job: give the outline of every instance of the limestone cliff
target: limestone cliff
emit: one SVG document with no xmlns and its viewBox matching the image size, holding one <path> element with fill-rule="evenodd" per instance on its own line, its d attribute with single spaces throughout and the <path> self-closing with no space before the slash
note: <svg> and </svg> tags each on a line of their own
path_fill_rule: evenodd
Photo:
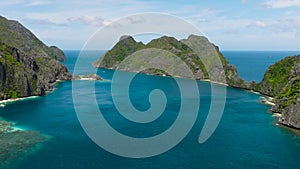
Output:
<svg viewBox="0 0 300 169">
<path fill-rule="evenodd" d="M 148 44 L 144 44 L 140 42 L 136 42 L 131 36 L 125 36 L 121 37 L 114 47 L 103 55 L 99 60 L 94 62 L 93 65 L 94 67 L 124 70 L 119 66 L 120 62 L 133 53 L 143 49 L 148 49 L 152 48 L 161 49 L 172 53 L 177 56 L 183 61 L 187 64 L 194 74 L 193 78 L 198 80 L 205 79 L 209 79 L 216 82 L 226 83 L 231 86 L 236 87 L 250 89 L 253 85 L 253 83 L 247 83 L 242 79 L 238 77 L 237 71 L 235 67 L 229 63 L 221 53 L 218 47 L 213 44 L 204 36 L 191 35 L 186 39 L 178 40 L 173 37 L 164 36 L 157 39 L 151 40 Z M 155 69 L 151 69 L 149 70 L 145 70 L 141 73 L 153 74 L 158 75 L 166 74 L 163 71 Z M 156 64 L 162 64 L 165 62 L 162 60 L 157 60 Z M 126 71 L 137 71 L 126 68 Z M 220 64 L 216 64 L 216 60 L 220 61 Z M 224 75 L 225 79 L 218 79 Z M 180 70 L 176 71 L 180 73 Z M 205 64 L 202 62 L 205 61 Z"/>
<path fill-rule="evenodd" d="M 24 97 L 34 95 L 44 95 L 48 91 L 52 89 L 54 84 L 57 80 L 70 80 L 71 76 L 68 71 L 66 67 L 58 61 L 52 58 L 48 57 L 36 57 L 26 54 L 22 52 L 16 48 L 8 46 L 2 42 L 0 45 L 0 100 L 12 98 Z"/>
<path fill-rule="evenodd" d="M 57 60 L 65 60 L 64 53 L 58 48 L 53 46 L 49 47 L 47 46 L 38 39 L 27 29 L 18 22 L 5 19 L 7 18 L 0 17 L 0 100 L 37 95 L 44 95 L 45 93 L 53 88 L 53 84 L 58 80 L 67 80 L 71 79 L 71 75 L 63 64 Z"/>
<path fill-rule="evenodd" d="M 282 113 L 282 116 L 279 121 L 283 124 L 295 128 L 300 128 L 300 98 L 299 94 L 300 86 L 300 56 L 288 57 L 280 61 L 269 67 L 264 76 L 263 80 L 257 84 L 254 82 L 245 82 L 243 79 L 239 78 L 236 68 L 225 59 L 219 49 L 204 36 L 191 35 L 187 38 L 179 41 L 172 37 L 165 36 L 152 40 L 147 45 L 140 42 L 136 42 L 131 36 L 125 36 L 121 37 L 119 42 L 110 50 L 102 56 L 99 60 L 94 62 L 92 66 L 97 67 L 123 70 L 128 71 L 137 71 L 132 67 L 119 67 L 120 63 L 127 57 L 135 52 L 144 49 L 155 48 L 170 52 L 176 55 L 188 65 L 194 74 L 194 79 L 211 79 L 212 81 L 226 83 L 230 86 L 240 88 L 258 91 L 262 94 L 269 96 L 275 97 L 275 105 L 270 109 L 274 112 Z M 160 75 L 166 74 L 165 72 L 154 69 L 141 71 L 141 73 Z M 210 59 L 214 57 L 218 57 L 222 64 L 217 64 L 216 59 Z M 155 60 L 157 65 L 165 62 L 162 60 Z M 218 79 L 218 77 L 222 77 L 224 74 L 226 79 Z"/>
<path fill-rule="evenodd" d="M 49 57 L 54 58 L 60 61 L 62 61 L 66 60 L 66 58 L 63 52 L 58 48 L 54 46 L 49 47 L 46 45 L 41 41 L 31 32 L 17 21 L 12 20 L 8 20 L 0 15 L 0 43 L 4 43 L 9 46 L 14 47 L 23 52 L 34 57 Z"/>
<path fill-rule="evenodd" d="M 300 55 L 297 56 L 290 56 L 283 59 L 277 62 L 273 65 L 269 67 L 265 74 L 263 80 L 254 88 L 258 91 L 264 94 L 275 97 L 275 106 L 272 107 L 271 111 L 283 114 L 279 120 L 280 123 L 290 127 L 300 129 L 300 98 L 299 94 L 300 90 Z"/>
</svg>

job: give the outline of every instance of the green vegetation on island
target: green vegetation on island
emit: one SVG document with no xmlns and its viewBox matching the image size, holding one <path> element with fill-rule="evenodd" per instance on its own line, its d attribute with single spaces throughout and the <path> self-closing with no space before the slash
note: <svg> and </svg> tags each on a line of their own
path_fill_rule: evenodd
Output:
<svg viewBox="0 0 300 169">
<path fill-rule="evenodd" d="M 163 36 L 157 39 L 154 39 L 147 44 L 143 44 L 142 42 L 137 42 L 130 36 L 125 35 L 120 38 L 120 39 L 113 48 L 104 54 L 99 60 L 94 62 L 93 65 L 95 67 L 123 70 L 130 71 L 138 71 L 133 68 L 129 68 L 125 69 L 119 66 L 122 61 L 129 56 L 134 53 L 141 50 L 154 48 L 157 49 L 161 49 L 169 52 L 177 56 L 188 65 L 194 75 L 193 79 L 209 79 L 215 82 L 226 83 L 231 86 L 242 88 L 249 89 L 255 84 L 245 82 L 243 79 L 239 78 L 236 68 L 228 62 L 224 56 L 219 51 L 218 47 L 211 43 L 207 38 L 203 36 L 191 35 L 186 39 L 178 40 L 173 37 Z M 141 73 L 153 74 L 158 75 L 162 75 L 166 73 L 162 71 L 157 69 L 150 69 L 148 70 L 143 70 Z M 164 60 L 157 60 L 156 64 L 164 64 Z M 181 72 L 180 68 L 178 67 L 178 70 L 174 72 Z M 223 76 L 227 79 L 217 79 Z M 220 64 L 216 64 L 219 60 Z"/>
<path fill-rule="evenodd" d="M 13 20 L 8 20 L 0 15 L 0 43 L 4 43 L 9 46 L 16 48 L 21 51 L 31 56 L 36 57 L 49 57 L 62 61 L 66 60 L 66 58 L 63 52 L 58 48 L 54 46 L 49 47 L 46 45 L 41 41 L 31 32 L 17 21 Z"/>
<path fill-rule="evenodd" d="M 7 100 L 5 99 L 24 97 L 35 95 L 45 95 L 47 91 L 52 90 L 54 83 L 58 80 L 71 80 L 71 75 L 68 71 L 66 67 L 58 61 L 52 58 L 48 57 L 36 57 L 26 54 L 22 52 L 16 48 L 8 46 L 2 42 L 0 45 L 0 100 Z"/>
<path fill-rule="evenodd" d="M 0 16 L 0 101 L 8 99 L 16 99 L 22 97 L 37 95 L 45 95 L 47 91 L 51 90 L 57 80 L 70 80 L 72 77 L 65 66 L 57 60 L 65 60 L 64 53 L 58 48 L 53 46 L 49 47 L 47 46 L 34 36 L 29 30 L 22 26 L 19 22 L 7 20 L 6 18 Z M 11 160 L 20 156 L 37 144 L 46 140 L 46 137 L 34 131 L 15 129 L 11 123 L 0 120 L 0 167 Z"/>
<path fill-rule="evenodd" d="M 275 104 L 272 108 L 271 111 L 278 113 L 281 113 L 281 118 L 280 116 L 279 122 L 284 125 L 295 128 L 300 129 L 300 95 L 299 97 L 300 89 L 300 55 L 296 56 L 289 56 L 277 62 L 273 65 L 268 68 L 265 74 L 263 79 L 260 83 L 255 86 L 255 90 L 259 91 L 260 93 L 274 97 Z"/>
<path fill-rule="evenodd" d="M 287 57 L 271 66 L 267 70 L 262 81 L 257 84 L 254 82 L 246 82 L 238 76 L 236 68 L 228 62 L 219 50 L 218 47 L 213 44 L 204 36 L 191 35 L 186 39 L 180 40 L 180 41 L 172 37 L 165 36 L 152 40 L 148 44 L 144 44 L 141 42 L 137 42 L 130 36 L 122 36 L 115 46 L 107 52 L 97 61 L 93 62 L 94 67 L 114 69 L 129 71 L 138 71 L 134 69 L 138 66 L 124 67 L 120 66 L 120 63 L 130 55 L 134 56 L 134 53 L 142 50 L 154 48 L 167 51 L 177 56 L 189 66 L 194 75 L 193 79 L 209 79 L 216 82 L 225 83 L 232 87 L 240 88 L 260 92 L 261 94 L 274 97 L 275 106 L 270 109 L 274 112 L 281 113 L 282 115 L 278 122 L 291 127 L 300 129 L 300 98 L 299 94 L 300 86 L 300 56 Z M 169 75 L 165 72 L 157 69 L 142 70 L 141 73 L 160 75 Z M 157 65 L 163 65 L 164 61 L 157 58 L 153 59 Z M 221 79 L 211 79 L 211 78 L 220 77 L 225 74 L 225 82 Z M 217 56 L 221 62 L 221 65 L 216 62 L 216 59 L 210 59 Z M 180 66 L 178 66 L 175 72 L 181 72 Z M 137 64 L 139 63 L 131 62 L 131 64 Z M 141 51 L 139 54 L 143 54 Z M 159 53 L 153 53 L 157 55 Z M 144 61 L 140 59 L 139 61 Z"/>
<path fill-rule="evenodd" d="M 0 17 L 0 93 L 0 100 L 4 100 L 13 98 L 25 97 L 35 95 L 45 95 L 45 93 L 53 88 L 54 83 L 58 80 L 70 80 L 71 76 L 66 67 L 56 59 L 63 60 L 65 59 L 64 53 L 56 47 L 48 47 L 39 40 L 28 30 L 19 23 L 20 22 L 7 20 L 6 18 Z"/>
</svg>

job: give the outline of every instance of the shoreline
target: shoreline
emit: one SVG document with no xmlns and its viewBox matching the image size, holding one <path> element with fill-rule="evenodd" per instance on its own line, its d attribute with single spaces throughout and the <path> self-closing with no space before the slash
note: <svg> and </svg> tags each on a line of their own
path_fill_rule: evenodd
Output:
<svg viewBox="0 0 300 169">
<path fill-rule="evenodd" d="M 260 96 L 258 101 L 259 101 L 260 104 L 262 104 L 270 106 L 275 106 L 274 100 L 275 98 L 264 94 L 257 91 L 251 90 L 253 89 L 248 89 L 231 86 L 225 83 L 217 82 L 213 81 L 209 79 L 201 79 L 195 80 L 197 79 L 191 79 L 194 80 L 202 82 L 207 82 L 213 84 L 221 85 L 223 86 L 230 87 L 246 91 L 254 94 Z M 155 76 L 165 77 L 169 78 L 172 77 L 172 76 L 160 75 L 147 74 L 147 73 L 136 72 L 134 73 L 146 74 L 144 75 Z M 274 119 L 279 118 L 283 115 L 281 113 L 277 113 L 271 112 L 271 114 Z M 291 127 L 287 126 L 284 126 L 292 131 L 296 130 L 298 130 Z M 116 71 L 115 69 L 109 68 L 103 68 L 101 69 L 106 69 Z M 178 77 L 176 76 L 174 77 L 174 75 L 173 78 L 184 78 L 182 77 Z M 123 71 L 125 70 L 116 70 L 119 71 Z M 131 71 L 124 71 L 126 72 L 130 72 Z M 280 125 L 278 126 L 283 126 L 281 125 Z M 300 134 L 300 130 L 297 131 L 299 131 Z"/>
<path fill-rule="evenodd" d="M 263 94 L 259 92 L 255 91 L 251 89 L 237 88 L 260 96 L 259 98 L 259 102 L 262 104 L 268 105 L 270 106 L 274 106 L 277 105 L 273 102 L 274 98 Z M 13 99 L 1 100 L 0 103 L 0 108 L 3 108 L 7 105 L 5 104 L 13 103 L 19 101 L 41 97 L 42 96 L 30 96 L 26 97 Z M 225 83 L 217 82 L 213 81 L 209 79 L 200 79 L 195 81 L 205 82 L 209 82 L 208 83 L 220 85 L 228 87 L 236 88 L 237 87 L 233 87 Z M 74 79 L 70 81 L 77 80 L 82 81 L 80 80 L 87 81 L 95 81 L 95 79 L 87 78 L 83 78 L 79 79 Z M 271 112 L 273 118 L 280 118 L 282 115 L 283 114 Z M 149 74 L 141 73 L 143 74 L 151 76 L 157 76 L 170 78 L 170 76 L 166 76 Z M 67 81 L 65 80 L 57 80 L 54 85 L 54 86 L 61 82 Z M 56 90 L 55 86 L 53 89 L 46 92 L 46 95 Z M 15 127 L 16 131 L 24 131 L 23 129 Z M 290 130 L 295 130 L 295 129 L 285 126 L 287 128 L 292 129 Z M 181 77 L 173 77 L 176 78 L 183 78 Z M 1 117 L 0 119 L 0 123 L 2 121 Z M 102 80 L 106 81 L 103 79 L 102 79 Z M 109 69 L 112 70 L 114 69 Z"/>
<path fill-rule="evenodd" d="M 5 104 L 13 103 L 19 101 L 27 100 L 30 99 L 34 99 L 39 97 L 41 96 L 27 96 L 29 97 L 14 98 L 12 100 L 12 98 L 4 100 L 1 100 L 0 103 L 0 107 L 4 107 L 7 105 Z"/>
<path fill-rule="evenodd" d="M 273 97 L 261 95 L 260 97 L 260 101 L 263 105 L 264 104 L 272 106 L 274 106 L 277 105 L 273 102 L 274 98 Z M 275 114 L 274 112 L 273 114 Z M 277 114 L 279 114 L 278 112 Z"/>
<path fill-rule="evenodd" d="M 55 91 L 56 88 L 54 87 L 58 84 L 65 81 L 69 81 L 67 80 L 56 80 L 53 85 L 53 89 L 51 90 L 46 91 L 45 94 L 46 95 L 33 95 L 24 97 L 16 98 L 12 98 L 4 100 L 0 100 L 0 108 L 2 107 L 3 109 L 6 105 L 7 104 L 8 104 L 16 102 L 25 100 L 34 99 L 44 96 L 45 96 L 50 93 L 54 91 Z"/>
<path fill-rule="evenodd" d="M 38 96 L 40 95 L 35 95 L 23 97 L 17 98 L 12 98 L 4 100 L 0 100 L 0 108 L 3 108 L 8 104 L 16 102 L 25 100 L 38 98 L 44 96 L 45 96 L 50 93 L 54 92 L 56 89 L 56 87 L 55 86 L 62 82 L 77 80 L 82 81 L 98 81 L 100 80 L 96 80 L 92 78 L 82 78 L 80 79 L 64 80 L 57 80 L 54 82 L 53 89 L 51 90 L 46 91 L 46 94 L 44 95 Z M 102 80 L 103 82 L 103 79 Z"/>
<path fill-rule="evenodd" d="M 209 79 L 200 79 L 199 81 L 212 83 L 213 84 L 224 85 L 222 86 L 232 87 L 228 85 L 228 84 L 220 82 L 213 81 Z M 240 87 L 239 89 L 241 89 Z"/>
</svg>

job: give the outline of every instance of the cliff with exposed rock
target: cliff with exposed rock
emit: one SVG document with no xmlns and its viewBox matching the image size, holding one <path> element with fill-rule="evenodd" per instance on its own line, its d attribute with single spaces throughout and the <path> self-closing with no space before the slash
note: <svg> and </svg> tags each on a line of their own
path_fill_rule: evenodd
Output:
<svg viewBox="0 0 300 169">
<path fill-rule="evenodd" d="M 56 47 L 48 47 L 39 40 L 28 30 L 16 21 L 10 21 L 0 16 L 0 88 L 0 100 L 3 100 L 13 98 L 25 97 L 35 95 L 45 95 L 46 91 L 52 90 L 54 83 L 59 80 L 69 80 L 72 78 L 66 67 L 56 59 L 63 60 L 65 57 L 62 51 Z"/>
<path fill-rule="evenodd" d="M 33 57 L 50 57 L 60 61 L 62 61 L 66 60 L 66 58 L 62 50 L 55 46 L 50 46 L 50 47 L 46 45 L 41 41 L 30 31 L 25 27 L 17 21 L 13 20 L 9 20 L 1 16 L 0 17 L 0 43 L 4 43 L 9 46 L 16 48 L 21 51 Z"/>
<path fill-rule="evenodd" d="M 269 67 L 265 74 L 263 79 L 260 83 L 255 86 L 255 90 L 256 90 L 263 94 L 274 97 L 274 101 L 275 105 L 271 109 L 271 111 L 277 113 L 281 113 L 281 118 L 280 116 L 279 122 L 284 125 L 294 128 L 300 129 L 300 94 L 299 96 L 300 90 L 300 55 L 296 56 L 290 56 L 283 59 L 277 62 L 273 65 Z"/>
<path fill-rule="evenodd" d="M 186 39 L 178 40 L 173 37 L 163 36 L 157 39 L 154 39 L 147 44 L 143 44 L 142 42 L 136 42 L 133 37 L 129 36 L 124 36 L 120 38 L 120 39 L 112 49 L 108 51 L 98 60 L 93 63 L 93 67 L 115 69 L 129 71 L 138 71 L 131 68 L 125 68 L 120 67 L 120 63 L 127 57 L 135 52 L 145 49 L 152 49 L 150 48 L 161 49 L 170 52 L 178 57 L 188 65 L 194 75 L 193 79 L 201 80 L 208 79 L 215 82 L 226 83 L 231 86 L 236 87 L 250 89 L 255 84 L 246 82 L 238 76 L 236 68 L 228 62 L 219 50 L 219 48 L 213 44 L 204 36 L 191 35 Z M 157 75 L 162 75 L 166 73 L 162 71 L 155 69 L 151 69 L 149 70 L 145 70 L 140 73 L 152 74 Z M 157 60 L 156 64 L 162 64 L 165 62 L 162 60 Z M 217 79 L 222 76 L 227 79 Z M 182 70 L 175 70 L 175 72 L 179 72 Z M 217 65 L 217 61 L 221 63 Z M 203 61 L 206 61 L 204 65 Z"/>
</svg>

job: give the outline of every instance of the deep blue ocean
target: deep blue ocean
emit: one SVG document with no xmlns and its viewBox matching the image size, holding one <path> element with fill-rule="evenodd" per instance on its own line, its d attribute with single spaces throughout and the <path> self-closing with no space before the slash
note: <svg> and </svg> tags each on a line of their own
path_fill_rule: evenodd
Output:
<svg viewBox="0 0 300 169">
<path fill-rule="evenodd" d="M 170 150 L 157 156 L 139 159 L 134 159 L 122 157 L 109 153 L 98 146 L 86 135 L 79 122 L 74 108 L 72 96 L 72 82 L 62 82 L 56 85 L 55 91 L 50 93 L 46 96 L 11 103 L 0 109 L 0 116 L 5 120 L 14 122 L 17 127 L 38 131 L 43 134 L 49 136 L 48 140 L 40 144 L 23 156 L 6 164 L 6 168 L 17 169 L 63 169 L 67 168 L 74 169 L 86 169 L 101 168 L 105 169 L 130 168 L 136 169 L 145 168 L 205 168 L 209 169 L 218 168 L 238 169 L 243 168 L 263 168 L 267 169 L 286 168 L 300 168 L 300 137 L 290 130 L 276 125 L 275 118 L 267 111 L 270 107 L 259 102 L 260 96 L 243 90 L 228 87 L 225 109 L 220 124 L 212 136 L 203 144 L 198 144 L 198 138 L 208 112 L 211 100 L 210 83 L 197 81 L 200 92 L 200 110 L 195 124 L 187 136 L 176 146 Z M 128 122 L 119 114 L 114 106 L 110 92 L 111 86 L 109 79 L 112 79 L 113 71 L 99 69 L 98 74 L 108 81 L 95 83 L 96 98 L 105 118 L 116 130 L 130 136 L 141 137 L 153 136 L 162 132 L 172 125 L 178 114 L 179 106 L 179 91 L 174 79 L 155 76 L 137 75 L 131 85 L 130 95 L 133 105 L 140 110 L 147 110 L 149 106 L 148 97 L 151 90 L 158 88 L 166 92 L 168 102 L 165 113 L 157 120 L 148 125 L 137 124 Z M 223 51 L 224 56 L 237 68 L 240 76 L 246 80 L 260 81 L 267 67 L 288 55 L 300 54 L 300 52 L 244 51 Z M 91 52 L 85 55 L 85 66 L 81 67 L 78 71 L 85 75 L 96 70 L 90 66 L 104 52 Z M 65 51 L 68 59 L 65 63 L 72 73 L 79 51 Z M 77 92 L 86 95 L 85 87 L 94 81 L 76 81 L 78 87 Z M 86 102 L 83 97 L 82 103 Z"/>
</svg>

